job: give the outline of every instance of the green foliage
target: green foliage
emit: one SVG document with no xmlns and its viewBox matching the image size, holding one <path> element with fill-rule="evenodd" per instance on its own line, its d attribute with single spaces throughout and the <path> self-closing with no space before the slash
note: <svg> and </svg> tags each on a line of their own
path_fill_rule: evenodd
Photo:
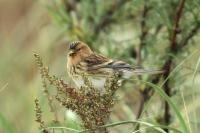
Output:
<svg viewBox="0 0 200 133">
<path fill-rule="evenodd" d="M 3 131 L 5 131 L 5 133 L 14 133 L 13 127 L 12 126 L 1 113 L 0 116 L 0 130 L 2 128 Z"/>
<path fill-rule="evenodd" d="M 182 58 L 188 56 L 189 59 L 194 53 L 188 45 L 191 45 L 193 38 L 197 35 L 200 28 L 200 18 L 199 14 L 200 10 L 199 8 L 200 4 L 197 0 L 186 1 L 182 0 L 172 0 L 164 2 L 160 0 L 136 1 L 138 0 L 112 1 L 97 1 L 99 0 L 91 1 L 90 0 L 84 1 L 60 1 L 58 0 L 49 5 L 50 9 L 50 13 L 53 12 L 53 20 L 56 20 L 61 28 L 65 27 L 68 31 L 66 33 L 70 41 L 78 39 L 87 43 L 95 50 L 113 58 L 122 58 L 133 64 L 146 67 L 157 67 L 165 70 L 164 76 L 142 76 L 138 78 L 154 83 L 142 85 L 139 81 L 137 84 L 144 102 L 140 103 L 145 104 L 155 92 L 151 88 L 155 88 L 164 99 L 164 105 L 162 123 L 166 125 L 173 123 L 172 119 L 173 115 L 177 116 L 180 126 L 184 132 L 189 132 L 186 123 L 178 109 L 178 106 L 174 104 L 171 100 L 173 89 L 178 87 L 183 82 L 187 79 L 183 78 L 179 78 L 183 76 L 176 71 L 182 68 L 185 61 L 180 62 Z M 163 92 L 156 84 L 162 81 Z M 171 114 L 170 107 L 171 107 L 175 114 Z M 60 21 L 62 17 L 65 17 L 65 21 Z M 91 92 L 93 92 L 93 87 L 89 87 Z M 149 106 L 144 111 L 148 112 Z M 86 84 L 92 85 L 86 80 Z M 141 108 L 143 111 L 143 106 L 142 104 Z M 188 51 L 185 47 L 189 48 Z M 177 79 L 181 79 L 176 82 Z M 110 92 L 107 89 L 106 92 Z"/>
<path fill-rule="evenodd" d="M 14 132 L 18 133 L 29 132 L 33 132 L 37 129 L 38 125 L 34 120 L 34 108 L 33 103 L 35 96 L 39 99 L 45 126 L 50 131 L 54 131 L 68 129 L 67 132 L 78 132 L 82 130 L 79 125 L 81 122 L 79 115 L 73 120 L 65 114 L 67 108 L 74 106 L 74 100 L 70 100 L 68 93 L 76 96 L 79 94 L 72 88 L 68 88 L 74 84 L 67 75 L 66 66 L 66 58 L 68 43 L 72 41 L 81 40 L 91 46 L 93 50 L 116 60 L 122 60 L 127 62 L 134 66 L 139 66 L 148 69 L 165 69 L 164 75 L 147 75 L 135 76 L 132 78 L 152 83 L 152 86 L 138 80 L 126 80 L 117 91 L 117 98 L 107 90 L 108 94 L 114 98 L 115 106 L 111 107 L 109 114 L 109 119 L 101 126 L 107 128 L 108 131 L 118 133 L 131 131 L 144 133 L 159 132 L 187 132 L 185 123 L 191 126 L 191 132 L 198 133 L 200 129 L 199 126 L 200 119 L 199 102 L 200 98 L 199 83 L 199 50 L 200 8 L 200 4 L 199 0 L 169 0 L 165 1 L 161 0 L 44 0 L 24 3 L 25 0 L 12 1 L 12 7 L 9 0 L 2 0 L 1 4 L 0 21 L 0 37 L 1 41 L 0 50 L 0 89 L 0 108 L 0 132 Z M 56 76 L 51 75 L 47 67 L 40 70 L 43 75 L 42 81 L 37 72 L 32 56 L 33 51 L 38 51 L 42 56 L 51 69 L 51 72 L 56 74 Z M 164 98 L 156 91 L 156 87 L 163 88 L 162 94 Z M 67 86 L 63 81 L 68 82 L 67 87 L 68 89 L 58 89 Z M 86 89 L 93 91 L 92 87 L 86 87 Z M 171 100 L 175 106 L 171 106 L 169 100 Z M 190 118 L 182 120 L 181 116 L 184 118 Z M 130 121 L 134 122 L 129 126 Z M 180 2 L 184 2 L 182 7 Z M 119 126 L 109 126 L 115 124 Z M 184 9 L 179 12 L 178 9 Z M 149 126 L 144 124 L 145 121 Z"/>
</svg>

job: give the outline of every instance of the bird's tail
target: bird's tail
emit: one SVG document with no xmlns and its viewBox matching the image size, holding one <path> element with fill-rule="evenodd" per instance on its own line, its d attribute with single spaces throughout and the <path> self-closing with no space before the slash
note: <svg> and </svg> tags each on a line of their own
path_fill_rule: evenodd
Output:
<svg viewBox="0 0 200 133">
<path fill-rule="evenodd" d="M 143 69 L 137 69 L 133 70 L 133 73 L 137 75 L 149 74 L 153 75 L 151 74 L 160 74 L 164 73 L 164 70 L 157 70 Z"/>
<path fill-rule="evenodd" d="M 141 75 L 150 74 L 148 75 L 161 74 L 165 72 L 162 70 L 155 70 L 149 69 L 135 68 L 133 71 L 133 68 L 130 72 L 130 70 L 123 70 L 123 72 L 122 77 L 126 79 L 131 77 L 135 75 Z"/>
</svg>

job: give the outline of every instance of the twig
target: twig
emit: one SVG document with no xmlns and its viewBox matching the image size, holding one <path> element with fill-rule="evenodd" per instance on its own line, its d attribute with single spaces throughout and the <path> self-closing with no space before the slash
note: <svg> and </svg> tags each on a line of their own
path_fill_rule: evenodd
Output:
<svg viewBox="0 0 200 133">
<path fill-rule="evenodd" d="M 175 14 L 174 23 L 172 34 L 171 39 L 171 50 L 175 52 L 176 52 L 178 47 L 177 46 L 177 35 L 179 32 L 179 24 L 183 9 L 184 8 L 185 0 L 180 0 L 180 2 L 178 6 Z"/>
<path fill-rule="evenodd" d="M 163 26 L 164 25 L 160 24 L 156 26 L 158 27 L 155 28 L 154 36 L 157 36 L 158 34 L 161 30 Z"/>
<path fill-rule="evenodd" d="M 142 59 L 141 55 L 141 51 L 144 45 L 146 44 L 145 39 L 148 33 L 148 30 L 146 24 L 146 20 L 147 14 L 149 10 L 149 7 L 147 7 L 147 2 L 144 3 L 144 4 L 141 21 L 140 25 L 141 29 L 140 42 L 140 43 L 136 52 L 137 52 L 137 65 L 140 66 L 141 66 Z"/>
<path fill-rule="evenodd" d="M 178 47 L 177 44 L 177 35 L 179 31 L 179 25 L 180 19 L 182 15 L 183 10 L 185 2 L 185 0 L 180 0 L 180 2 L 176 10 L 175 14 L 174 23 L 173 27 L 172 34 L 170 41 L 170 49 L 171 53 L 176 54 L 177 54 Z M 167 78 L 170 73 L 171 67 L 172 67 L 173 57 L 171 56 L 169 56 L 164 66 L 165 73 L 164 73 L 163 77 L 166 78 Z M 167 123 L 167 126 L 170 122 L 171 117 L 169 104 L 165 101 L 164 114 L 163 118 L 166 125 Z M 166 81 L 164 85 L 164 89 L 165 93 L 169 96 L 171 96 L 171 89 L 169 85 L 169 81 L 170 80 Z M 165 129 L 166 132 L 168 132 L 168 129 Z"/>
<path fill-rule="evenodd" d="M 137 65 L 140 66 L 141 66 L 142 61 L 142 57 L 141 53 L 142 49 L 146 44 L 145 40 L 148 33 L 148 30 L 146 26 L 146 19 L 149 9 L 148 5 L 147 7 L 147 2 L 145 2 L 144 5 L 142 13 L 141 24 L 140 22 L 141 32 L 140 39 L 140 43 L 137 50 L 136 51 L 137 56 L 136 57 L 137 61 Z M 146 96 L 146 92 L 144 91 L 140 91 L 141 96 L 142 94 L 141 98 L 141 102 L 140 105 L 136 118 L 139 119 L 142 112 L 144 103 L 146 100 L 145 101 Z M 140 77 L 139 77 L 140 79 L 142 78 Z"/>
<path fill-rule="evenodd" d="M 45 127 L 44 120 L 43 122 L 42 115 L 42 111 L 40 106 L 39 101 L 38 99 L 35 99 L 35 108 L 36 122 L 38 122 L 40 127 L 38 128 L 43 129 L 45 130 L 42 130 L 43 133 L 50 133 L 48 130 L 44 129 Z"/>
<path fill-rule="evenodd" d="M 113 22 L 113 17 L 112 19 L 113 14 L 117 11 L 115 10 L 118 10 L 127 2 L 131 0 L 117 0 L 117 2 L 114 1 L 113 5 L 107 10 L 101 18 L 99 24 L 98 22 L 94 29 L 94 33 L 97 34 L 103 29 L 101 28 L 104 28 L 108 25 Z"/>
<path fill-rule="evenodd" d="M 145 39 L 146 41 L 146 37 L 148 33 L 148 29 L 146 25 L 146 19 L 148 12 L 150 8 L 147 5 L 147 0 L 144 4 L 142 14 L 140 25 L 141 29 L 140 42 L 136 51 L 136 55 L 137 65 L 141 67 L 142 59 L 142 53 L 141 55 L 142 49 L 146 44 Z M 143 108 L 146 97 L 146 93 L 144 89 L 144 91 L 140 90 L 141 97 L 140 104 L 137 115 L 136 114 L 136 119 L 139 119 L 142 113 Z M 140 124 L 138 124 L 140 123 L 136 124 L 135 130 L 136 130 L 140 131 L 138 129 L 140 128 Z M 141 77 L 139 74 L 138 78 L 141 79 Z"/>
<path fill-rule="evenodd" d="M 53 103 L 53 96 L 51 96 L 49 92 L 47 86 L 46 81 L 47 80 L 43 79 L 43 84 L 44 90 L 43 91 L 48 101 L 49 106 L 50 110 L 50 113 L 51 111 L 54 115 L 54 122 L 58 122 L 58 117 L 56 108 L 54 104 Z"/>
<path fill-rule="evenodd" d="M 198 23 L 192 28 L 194 29 L 191 29 L 191 30 L 185 38 L 184 37 L 180 43 L 180 47 L 182 47 L 182 48 L 186 46 L 188 43 L 190 39 L 191 39 L 196 35 L 200 28 L 200 22 L 196 22 Z"/>
</svg>

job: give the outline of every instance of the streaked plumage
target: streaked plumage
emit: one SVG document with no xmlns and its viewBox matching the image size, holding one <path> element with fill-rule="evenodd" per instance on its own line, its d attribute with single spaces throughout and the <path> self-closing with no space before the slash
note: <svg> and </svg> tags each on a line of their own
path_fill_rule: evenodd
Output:
<svg viewBox="0 0 200 133">
<path fill-rule="evenodd" d="M 82 73 L 86 74 L 91 82 L 92 82 L 93 86 L 98 89 L 102 89 L 104 87 L 105 81 L 107 76 L 116 71 L 124 78 L 128 78 L 133 75 L 137 75 L 145 73 L 153 74 L 162 72 L 160 71 L 143 70 L 141 69 L 135 68 L 129 64 L 125 62 L 121 61 L 115 61 L 99 54 L 95 53 L 90 49 L 88 45 L 84 43 L 79 41 L 76 41 L 69 44 L 69 52 L 68 56 L 67 69 L 69 74 L 72 78 L 78 87 L 80 87 L 84 84 L 83 82 Z"/>
</svg>

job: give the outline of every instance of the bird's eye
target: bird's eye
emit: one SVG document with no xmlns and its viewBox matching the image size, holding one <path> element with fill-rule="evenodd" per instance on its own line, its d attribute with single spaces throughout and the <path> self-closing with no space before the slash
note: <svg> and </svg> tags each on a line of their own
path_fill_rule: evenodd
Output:
<svg viewBox="0 0 200 133">
<path fill-rule="evenodd" d="M 79 48 L 75 51 L 77 52 L 81 50 L 81 48 Z"/>
</svg>

